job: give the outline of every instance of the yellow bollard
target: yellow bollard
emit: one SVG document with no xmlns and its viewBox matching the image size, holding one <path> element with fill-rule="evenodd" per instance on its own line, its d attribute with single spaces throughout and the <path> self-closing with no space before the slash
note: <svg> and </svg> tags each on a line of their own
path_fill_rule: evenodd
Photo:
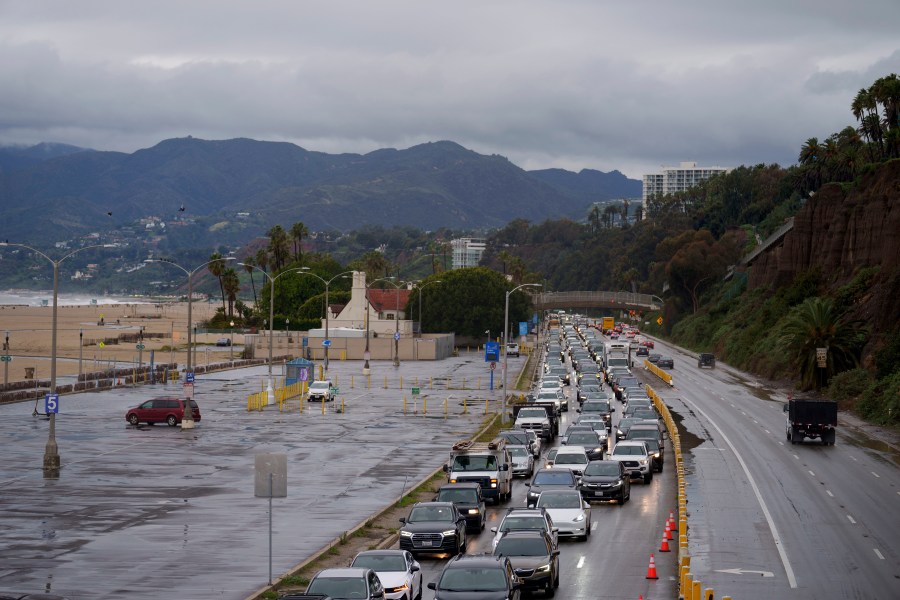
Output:
<svg viewBox="0 0 900 600">
<path fill-rule="evenodd" d="M 423 397 L 423 415 L 426 415 L 427 413 L 427 396 Z"/>
<path fill-rule="evenodd" d="M 403 389 L 403 379 L 402 374 L 399 379 L 399 389 Z"/>
<path fill-rule="evenodd" d="M 686 582 L 686 578 L 690 572 L 690 568 L 689 565 L 682 565 L 679 570 L 679 592 L 680 590 L 679 598 L 685 598 L 683 591 L 685 588 Z"/>
<path fill-rule="evenodd" d="M 351 389 L 355 389 L 355 376 L 353 375 L 351 375 L 351 386 L 350 384 Z"/>
<path fill-rule="evenodd" d="M 693 577 L 692 573 L 688 572 L 683 575 L 681 590 L 681 595 L 684 600 L 693 600 Z"/>
<path fill-rule="evenodd" d="M 387 375 L 386 377 L 385 375 L 384 380 L 384 389 L 388 389 Z"/>
<path fill-rule="evenodd" d="M 691 583 L 693 583 L 692 596 L 692 600 L 702 600 L 702 584 L 700 581 L 696 580 Z"/>
<path fill-rule="evenodd" d="M 444 406 L 445 418 L 445 420 L 448 416 L 448 402 L 449 398 L 445 398 Z"/>
<path fill-rule="evenodd" d="M 371 375 L 367 375 L 367 378 L 366 389 L 371 389 Z"/>
<path fill-rule="evenodd" d="M 467 401 L 465 397 L 463 400 L 463 414 L 467 414 Z"/>
<path fill-rule="evenodd" d="M 344 398 L 342 396 L 341 403 L 341 413 L 344 414 L 345 410 Z"/>
<path fill-rule="evenodd" d="M 336 387 L 340 387 L 339 384 L 339 375 L 336 374 L 334 377 L 333 386 Z"/>
<path fill-rule="evenodd" d="M 346 360 L 346 350 L 342 350 L 340 353 L 340 360 L 342 361 Z"/>
<path fill-rule="evenodd" d="M 708 588 L 703 592 L 702 599 L 703 600 L 715 600 L 714 594 L 714 590 L 712 588 Z"/>
<path fill-rule="evenodd" d="M 485 401 L 485 411 L 484 413 L 486 416 L 489 412 L 489 401 L 487 398 Z"/>
<path fill-rule="evenodd" d="M 480 384 L 480 378 L 478 378 L 476 382 L 476 389 L 479 390 L 481 389 Z"/>
<path fill-rule="evenodd" d="M 323 399 L 321 402 L 321 412 L 324 417 L 325 414 L 325 402 Z"/>
<path fill-rule="evenodd" d="M 403 399 L 403 414 L 406 415 L 407 413 L 407 398 L 404 394 Z"/>
</svg>

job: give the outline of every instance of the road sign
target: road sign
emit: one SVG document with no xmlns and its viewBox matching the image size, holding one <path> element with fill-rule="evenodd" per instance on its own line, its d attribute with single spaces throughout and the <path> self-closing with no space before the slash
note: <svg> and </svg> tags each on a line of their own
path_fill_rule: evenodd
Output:
<svg viewBox="0 0 900 600">
<path fill-rule="evenodd" d="M 101 342 L 98 343 L 98 346 L 101 348 L 105 347 L 105 343 L 101 341 Z"/>
<path fill-rule="evenodd" d="M 340 393 L 340 388 L 336 387 L 332 387 L 331 390 L 332 394 L 335 395 L 336 395 Z"/>
<path fill-rule="evenodd" d="M 663 321 L 663 317 L 661 316 L 659 316 L 656 321 L 658 325 L 662 325 Z"/>
<path fill-rule="evenodd" d="M 331 340 L 329 339 L 324 339 L 322 342 L 323 347 L 330 347 L 331 343 Z"/>
<path fill-rule="evenodd" d="M 827 365 L 827 354 L 828 350 L 827 346 L 822 348 L 816 348 L 816 354 L 817 366 L 820 368 L 825 368 Z"/>
<path fill-rule="evenodd" d="M 395 341 L 399 341 L 401 337 L 401 335 L 399 332 L 395 332 L 393 336 Z"/>
<path fill-rule="evenodd" d="M 304 381 L 304 382 L 309 380 L 309 370 L 306 368 L 299 368 L 298 371 L 298 378 L 300 381 Z"/>
<path fill-rule="evenodd" d="M 0 357 L 0 362 L 9 362 L 12 360 L 12 356 L 8 355 L 3 355 L 1 356 Z"/>
<path fill-rule="evenodd" d="M 499 360 L 500 351 L 499 342 L 485 342 L 485 362 L 495 362 Z"/>
<path fill-rule="evenodd" d="M 47 394 L 45 397 L 45 414 L 58 413 L 59 411 L 59 394 Z"/>
<path fill-rule="evenodd" d="M 145 345 L 143 344 L 137 344 L 136 347 L 136 349 L 141 350 L 145 349 Z"/>
<path fill-rule="evenodd" d="M 183 384 L 183 393 L 185 398 L 189 399 L 193 398 L 194 394 L 194 383 L 187 383 L 187 382 Z"/>
<path fill-rule="evenodd" d="M 194 383 L 195 379 L 195 375 L 194 372 L 189 372 L 185 373 L 185 382 L 188 383 Z"/>
<path fill-rule="evenodd" d="M 490 365 L 490 370 L 493 371 L 496 369 L 496 362 L 491 362 Z"/>
<path fill-rule="evenodd" d="M 414 395 L 419 395 L 420 393 L 420 388 L 418 387 L 412 387 L 411 390 L 411 394 Z"/>
</svg>

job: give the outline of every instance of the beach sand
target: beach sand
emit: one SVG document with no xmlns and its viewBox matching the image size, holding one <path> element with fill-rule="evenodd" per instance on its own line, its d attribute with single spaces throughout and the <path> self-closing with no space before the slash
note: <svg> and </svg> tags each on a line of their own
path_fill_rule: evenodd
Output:
<svg viewBox="0 0 900 600">
<path fill-rule="evenodd" d="M 59 306 L 57 316 L 57 376 L 79 374 L 79 340 L 83 342 L 81 349 L 82 368 L 83 372 L 128 364 L 137 364 L 139 358 L 146 366 L 150 361 L 150 351 L 154 350 L 156 364 L 173 360 L 181 366 L 186 365 L 187 323 L 188 304 L 183 301 L 157 304 L 114 304 L 79 306 Z M 50 361 L 52 342 L 52 306 L 39 306 L 6 305 L 0 307 L 0 342 L 8 339 L 9 347 L 2 353 L 13 358 L 3 366 L 10 382 L 24 380 L 26 368 L 33 368 L 35 378 L 46 379 L 50 377 Z M 214 315 L 219 303 L 195 302 L 192 308 L 192 323 L 194 327 L 202 327 L 204 321 Z M 144 326 L 144 349 L 141 357 L 134 341 L 111 343 L 122 335 L 138 335 Z M 214 344 L 219 337 L 231 337 L 218 332 L 197 334 L 197 344 Z M 243 344 L 243 335 L 234 334 L 234 345 Z M 170 353 L 169 347 L 173 345 L 173 334 L 175 351 Z"/>
</svg>

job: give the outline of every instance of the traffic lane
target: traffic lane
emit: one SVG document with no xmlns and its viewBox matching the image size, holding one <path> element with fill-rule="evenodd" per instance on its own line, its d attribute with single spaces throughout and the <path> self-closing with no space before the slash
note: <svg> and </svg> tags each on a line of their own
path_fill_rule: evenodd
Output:
<svg viewBox="0 0 900 600">
<path fill-rule="evenodd" d="M 116 589 L 129 589 L 132 597 L 158 598 L 162 594 L 202 597 L 212 592 L 222 597 L 243 598 L 266 579 L 268 546 L 267 501 L 253 497 L 254 453 L 268 451 L 285 452 L 289 455 L 288 498 L 274 500 L 274 573 L 282 573 L 395 499 L 405 489 L 438 467 L 451 443 L 477 429 L 483 417 L 475 411 L 450 419 L 401 416 L 402 399 L 397 390 L 370 390 L 348 399 L 346 414 L 336 414 L 329 404 L 323 417 L 319 411 L 280 413 L 271 408 L 263 412 L 246 413 L 246 394 L 260 390 L 260 379 L 251 371 L 203 381 L 198 399 L 204 418 L 195 430 L 185 431 L 164 426 L 133 428 L 124 424 L 125 409 L 150 396 L 180 392 L 180 385 L 64 397 L 57 431 L 64 468 L 58 481 L 43 481 L 40 468 L 47 421 L 31 418 L 29 405 L 0 406 L 0 432 L 20 436 L 0 470 L 4 493 L 0 502 L 1 587 L 14 589 L 48 589 L 76 598 L 114 598 Z M 473 367 L 459 362 L 445 366 L 460 378 Z M 381 453 L 366 452 L 376 446 Z"/>
<path fill-rule="evenodd" d="M 889 548 L 896 533 L 886 532 L 887 541 L 872 534 L 884 520 L 884 500 L 896 493 L 880 494 L 881 506 L 871 509 L 876 527 L 869 532 L 863 531 L 838 511 L 826 481 L 820 476 L 840 463 L 840 455 L 818 445 L 804 447 L 815 451 L 807 456 L 817 466 L 811 470 L 800 458 L 799 454 L 786 449 L 783 434 L 783 417 L 779 404 L 768 401 L 756 386 L 744 391 L 731 385 L 728 391 L 712 386 L 696 386 L 696 396 L 704 400 L 701 417 L 727 457 L 730 449 L 721 444 L 724 435 L 737 449 L 759 489 L 759 493 L 771 516 L 756 516 L 755 522 L 774 525 L 777 538 L 770 532 L 768 536 L 785 554 L 780 566 L 725 565 L 723 569 L 738 569 L 737 573 L 721 573 L 719 568 L 703 579 L 705 585 L 725 577 L 737 578 L 716 587 L 730 592 L 748 578 L 746 571 L 759 571 L 777 578 L 779 573 L 790 588 L 794 579 L 798 588 L 826 594 L 836 589 L 857 593 L 885 594 L 897 568 L 884 569 L 883 550 L 876 552 L 871 537 L 876 537 L 875 545 Z M 856 490 L 860 471 L 838 469 L 832 478 L 834 485 Z M 711 489 L 705 489 L 701 500 L 711 513 L 728 504 L 724 499 L 736 494 L 717 494 Z M 757 548 L 756 532 L 742 532 L 732 536 L 733 542 L 743 548 Z M 735 527 L 734 516 L 723 515 L 712 529 L 718 533 Z M 698 532 L 694 518 L 700 514 L 691 510 L 691 532 Z M 741 561 L 753 562 L 752 551 L 744 551 Z M 846 563 L 848 554 L 858 557 L 850 570 Z M 854 548 L 854 532 L 864 540 L 859 548 Z M 711 478 L 703 478 L 703 484 L 712 489 Z M 808 548 L 824 548 L 821 552 L 809 553 Z M 680 377 L 680 388 L 691 377 Z M 692 451 L 695 456 L 703 452 L 702 446 Z M 709 468 L 708 472 L 722 472 L 726 470 Z M 713 421 L 722 431 L 712 426 Z"/>
</svg>

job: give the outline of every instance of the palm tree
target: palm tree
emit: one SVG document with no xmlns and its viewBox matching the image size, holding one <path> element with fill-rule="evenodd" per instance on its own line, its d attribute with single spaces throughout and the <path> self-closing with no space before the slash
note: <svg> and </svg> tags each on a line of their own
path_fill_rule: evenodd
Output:
<svg viewBox="0 0 900 600">
<path fill-rule="evenodd" d="M 261 248 L 257 251 L 255 261 L 257 266 L 264 271 L 266 271 L 269 263 L 269 257 L 268 253 L 265 248 Z"/>
<path fill-rule="evenodd" d="M 309 231 L 303 222 L 298 222 L 293 224 L 290 230 L 290 235 L 294 244 L 294 255 L 297 261 L 301 261 L 302 255 L 302 239 L 309 236 Z"/>
<path fill-rule="evenodd" d="M 274 271 L 278 271 L 285 266 L 289 253 L 287 232 L 279 225 L 275 225 L 267 233 L 270 240 L 269 245 L 269 251 L 272 256 L 272 265 Z"/>
<path fill-rule="evenodd" d="M 253 293 L 254 301 L 254 306 L 258 305 L 257 304 L 257 296 L 255 288 L 255 282 L 253 272 L 255 270 L 256 264 L 253 256 L 248 256 L 243 260 L 244 268 L 250 276 Z"/>
<path fill-rule="evenodd" d="M 595 203 L 592 207 L 590 211 L 588 216 L 588 220 L 590 224 L 591 229 L 591 233 L 597 233 L 600 229 L 601 214 L 599 206 Z"/>
<path fill-rule="evenodd" d="M 512 261 L 513 257 L 508 251 L 504 250 L 497 254 L 497 258 L 501 261 L 502 265 L 502 271 L 504 276 L 507 275 L 507 268 L 508 264 Z"/>
<path fill-rule="evenodd" d="M 822 151 L 817 138 L 813 137 L 808 139 L 806 143 L 801 147 L 801 151 L 799 157 L 799 161 L 801 165 L 808 165 L 813 164 L 818 161 L 821 156 Z"/>
<path fill-rule="evenodd" d="M 227 315 L 230 320 L 234 315 L 234 307 L 235 301 L 240 290 L 240 282 L 236 271 L 232 268 L 228 268 L 222 275 L 223 289 L 223 294 L 227 294 L 228 304 Z"/>
<path fill-rule="evenodd" d="M 219 283 L 222 299 L 223 315 L 225 310 L 225 293 L 222 278 L 226 268 L 224 259 L 220 253 L 216 252 L 211 255 L 208 267 L 209 272 L 217 278 Z"/>
<path fill-rule="evenodd" d="M 785 321 L 779 343 L 801 376 L 801 385 L 804 390 L 813 387 L 818 389 L 825 385 L 830 377 L 842 371 L 858 366 L 860 352 L 867 338 L 867 333 L 861 322 L 847 319 L 835 309 L 833 301 L 829 298 L 811 297 L 792 309 Z M 827 348 L 827 361 L 824 370 L 817 366 L 817 348 Z"/>
</svg>

